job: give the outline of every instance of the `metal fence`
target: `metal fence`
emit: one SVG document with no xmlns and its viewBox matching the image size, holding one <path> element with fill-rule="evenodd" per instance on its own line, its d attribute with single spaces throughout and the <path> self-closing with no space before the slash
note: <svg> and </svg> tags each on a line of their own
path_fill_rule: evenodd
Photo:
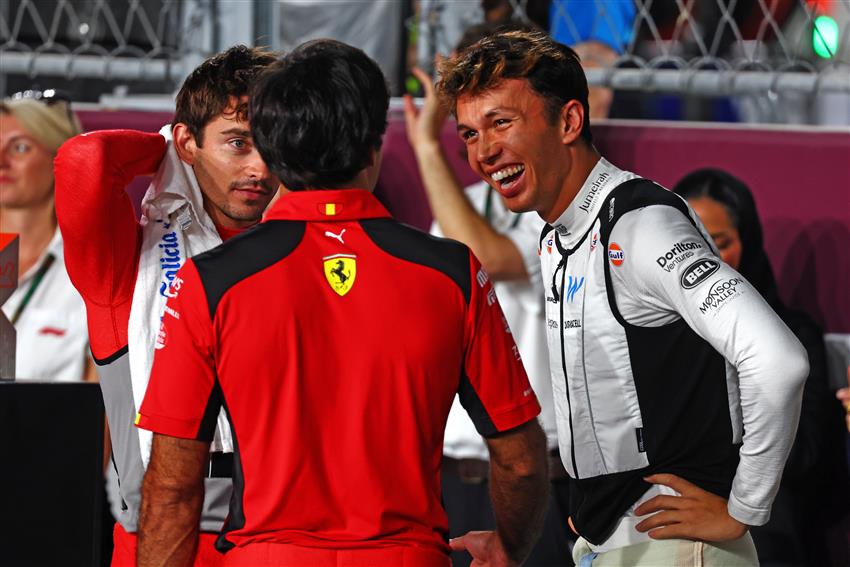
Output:
<svg viewBox="0 0 850 567">
<path fill-rule="evenodd" d="M 547 0 L 542 3 L 548 21 L 542 23 L 558 40 L 574 44 L 593 42 L 609 47 L 615 55 L 586 70 L 590 84 L 626 90 L 723 95 L 794 91 L 809 94 L 833 92 L 850 93 L 850 0 Z M 71 84 L 100 81 L 98 88 L 107 89 L 128 82 L 146 92 L 172 92 L 186 74 L 204 57 L 223 47 L 222 38 L 234 25 L 230 16 L 221 11 L 227 0 L 0 0 L 0 90 L 8 93 L 12 84 L 60 79 Z M 483 2 L 476 0 L 416 0 L 408 28 L 418 30 L 420 64 L 441 47 L 426 40 L 441 37 L 444 43 L 456 40 L 445 30 L 458 28 L 458 11 L 467 10 L 466 24 L 489 16 L 482 6 L 506 5 L 513 18 L 526 19 L 542 12 L 536 0 L 510 0 Z M 274 0 L 243 0 L 239 10 L 251 14 L 241 35 L 253 43 L 258 25 L 275 4 Z M 327 0 L 327 9 L 333 9 L 333 0 Z M 270 26 L 263 33 L 276 33 Z M 414 0 L 374 0 L 389 2 Z"/>
</svg>

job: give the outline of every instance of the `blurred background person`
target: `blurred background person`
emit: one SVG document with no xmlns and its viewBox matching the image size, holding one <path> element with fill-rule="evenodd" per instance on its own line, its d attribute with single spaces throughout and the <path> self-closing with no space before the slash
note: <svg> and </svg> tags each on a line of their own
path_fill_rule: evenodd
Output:
<svg viewBox="0 0 850 567">
<path fill-rule="evenodd" d="M 67 381 L 96 381 L 96 375 L 89 351 L 84 302 L 70 282 L 65 267 L 62 236 L 58 228 L 54 205 L 54 185 L 53 160 L 58 149 L 67 139 L 81 132 L 80 123 L 70 108 L 70 101 L 55 90 L 38 91 L 27 90 L 0 101 L 0 232 L 19 234 L 19 271 L 18 288 L 3 306 L 3 312 L 17 329 L 16 374 L 18 380 Z"/>
<path fill-rule="evenodd" d="M 840 521 L 850 507 L 850 484 L 843 452 L 842 410 L 829 386 L 825 346 L 821 329 L 807 314 L 787 308 L 780 298 L 773 271 L 763 245 L 763 231 L 751 191 L 741 180 L 722 170 L 706 168 L 689 173 L 675 185 L 673 191 L 686 199 L 714 240 L 723 260 L 751 282 L 806 348 L 810 365 L 810 373 L 805 384 L 799 427 L 783 475 L 770 520 L 767 524 L 750 528 L 762 566 L 818 566 L 847 564 L 837 558 L 828 556 L 827 532 Z"/>
</svg>

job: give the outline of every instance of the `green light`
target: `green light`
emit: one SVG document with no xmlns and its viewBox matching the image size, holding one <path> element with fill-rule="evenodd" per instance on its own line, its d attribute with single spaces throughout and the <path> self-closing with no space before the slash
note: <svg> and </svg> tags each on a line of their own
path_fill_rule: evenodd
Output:
<svg viewBox="0 0 850 567">
<path fill-rule="evenodd" d="M 813 48 L 817 55 L 823 58 L 828 59 L 834 57 L 838 49 L 839 37 L 839 30 L 837 22 L 831 16 L 821 15 L 815 19 L 813 34 Z"/>
</svg>

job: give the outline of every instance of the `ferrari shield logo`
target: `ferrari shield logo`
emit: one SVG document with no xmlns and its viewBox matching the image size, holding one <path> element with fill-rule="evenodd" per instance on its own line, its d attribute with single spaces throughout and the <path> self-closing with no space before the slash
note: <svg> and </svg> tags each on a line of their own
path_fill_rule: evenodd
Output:
<svg viewBox="0 0 850 567">
<path fill-rule="evenodd" d="M 344 254 L 337 254 L 323 258 L 324 264 L 324 272 L 327 280 L 330 286 L 335 292 L 341 296 L 345 295 L 352 289 L 356 275 L 356 256 Z"/>
</svg>

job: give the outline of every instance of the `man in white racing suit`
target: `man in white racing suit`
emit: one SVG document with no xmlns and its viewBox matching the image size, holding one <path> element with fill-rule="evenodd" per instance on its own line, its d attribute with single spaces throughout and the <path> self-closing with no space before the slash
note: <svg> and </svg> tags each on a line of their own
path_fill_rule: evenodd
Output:
<svg viewBox="0 0 850 567">
<path fill-rule="evenodd" d="M 466 144 L 471 168 L 491 182 L 513 211 L 536 210 L 548 224 L 541 237 L 540 254 L 546 295 L 548 340 L 561 457 L 572 481 L 570 524 L 581 537 L 572 553 L 578 565 L 752 565 L 758 562 L 746 526 L 765 524 L 796 429 L 803 383 L 809 369 L 804 349 L 753 287 L 718 258 L 713 243 L 684 201 L 661 187 L 607 163 L 594 148 L 588 122 L 587 84 L 575 53 L 541 34 L 510 32 L 484 39 L 441 66 L 440 94 L 455 108 L 459 135 Z"/>
</svg>

